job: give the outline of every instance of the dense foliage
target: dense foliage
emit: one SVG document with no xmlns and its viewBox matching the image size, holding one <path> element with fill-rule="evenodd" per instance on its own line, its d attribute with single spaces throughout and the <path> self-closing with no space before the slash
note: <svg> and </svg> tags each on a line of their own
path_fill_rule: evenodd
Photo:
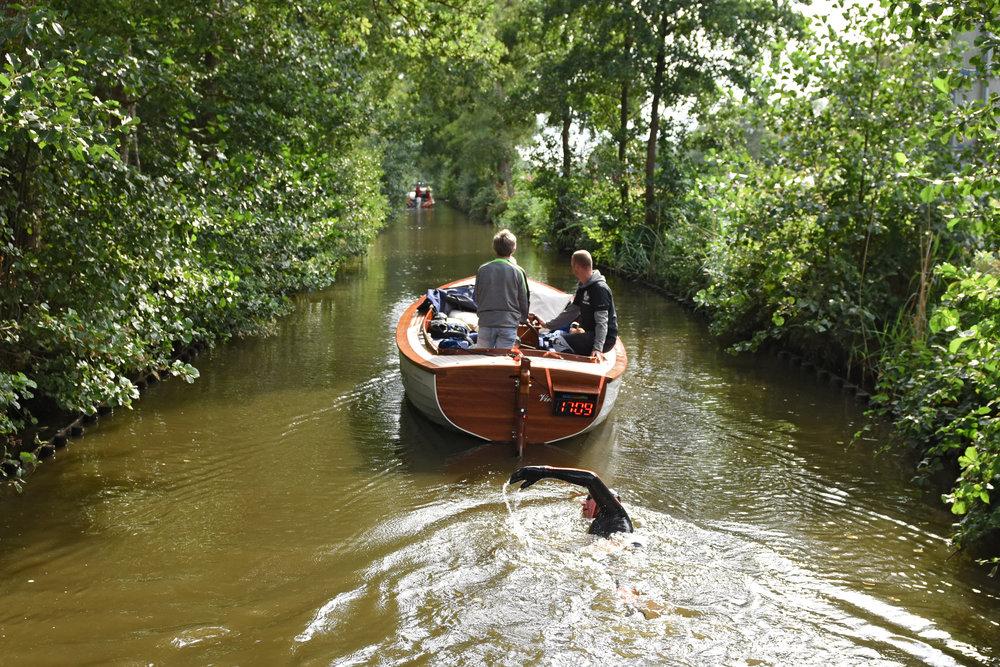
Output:
<svg viewBox="0 0 1000 667">
<path fill-rule="evenodd" d="M 365 2 L 189 1 L 55 0 L 18 4 L 0 3 L 0 392 L 0 435 L 6 456 L 15 454 L 12 437 L 43 411 L 93 412 L 99 405 L 128 406 L 138 395 L 131 374 L 150 367 L 193 379 L 198 371 L 176 359 L 176 352 L 195 340 L 211 344 L 232 335 L 259 331 L 287 307 L 288 293 L 329 284 L 344 257 L 362 252 L 387 215 L 381 169 L 389 142 L 378 132 L 393 119 L 389 101 L 399 84 L 396 73 L 432 49 L 463 48 L 473 22 L 465 12 L 413 0 L 392 6 Z M 407 15 L 426 16 L 437 24 L 435 35 L 415 44 Z M 5 475 L 19 475 L 16 457 L 1 468 Z"/>
<path fill-rule="evenodd" d="M 927 316 L 918 310 L 910 328 L 886 342 L 881 359 L 876 411 L 893 419 L 898 431 L 926 452 L 923 467 L 930 472 L 942 467 L 960 471 L 953 488 L 943 499 L 961 519 L 954 540 L 962 547 L 971 546 L 997 564 L 1000 560 L 1000 505 L 996 491 L 1000 484 L 1000 258 L 1000 157 L 998 150 L 1000 61 L 996 58 L 1000 45 L 1000 1 L 978 0 L 964 3 L 933 2 L 908 5 L 890 18 L 893 29 L 912 36 L 916 43 L 936 51 L 960 47 L 958 57 L 943 60 L 930 79 L 940 98 L 953 102 L 929 117 L 928 139 L 950 147 L 957 158 L 950 172 L 936 173 L 919 164 L 908 170 L 908 176 L 922 186 L 919 197 L 928 210 L 941 216 L 952 236 L 940 243 L 935 236 L 925 251 L 925 270 L 935 263 L 934 280 L 921 281 L 921 287 L 931 293 Z"/>
<path fill-rule="evenodd" d="M 931 312 L 928 336 L 886 357 L 879 383 L 884 392 L 875 397 L 884 411 L 895 413 L 897 430 L 912 440 L 925 443 L 927 456 L 922 465 L 928 472 L 940 469 L 942 464 L 958 462 L 960 473 L 954 489 L 945 498 L 955 514 L 965 516 L 959 535 L 964 543 L 1000 530 L 1000 513 L 990 510 L 1000 471 L 1000 276 L 1000 255 L 980 252 L 970 265 L 959 268 L 949 263 L 942 263 L 935 273 L 944 283 L 946 289 Z"/>
<path fill-rule="evenodd" d="M 803 47 L 788 53 L 789 61 L 756 84 L 756 103 L 739 103 L 735 114 L 726 109 L 709 117 L 697 140 L 708 146 L 698 178 L 706 185 L 697 202 L 715 224 L 703 264 L 707 278 L 698 301 L 713 313 L 713 328 L 753 348 L 768 337 L 821 357 L 829 366 L 847 363 L 858 379 L 871 372 L 878 357 L 878 338 L 906 308 L 925 312 L 927 293 L 916 285 L 926 268 L 927 246 L 956 245 L 962 232 L 948 229 L 942 210 L 921 200 L 926 179 L 952 173 L 958 160 L 949 146 L 938 141 L 931 132 L 932 118 L 950 108 L 927 79 L 942 57 L 887 30 L 882 21 L 859 14 L 847 32 L 817 35 Z M 718 128 L 735 121 L 741 127 L 762 128 L 754 145 L 736 132 Z M 912 177 L 918 168 L 925 178 Z"/>
</svg>

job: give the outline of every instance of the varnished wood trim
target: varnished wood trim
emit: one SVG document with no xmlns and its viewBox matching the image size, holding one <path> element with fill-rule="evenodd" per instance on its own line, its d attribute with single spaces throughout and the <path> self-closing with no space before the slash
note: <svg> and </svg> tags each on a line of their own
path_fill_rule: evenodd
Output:
<svg viewBox="0 0 1000 667">
<path fill-rule="evenodd" d="M 437 373 L 440 369 L 423 358 L 414 350 L 409 341 L 408 331 L 412 323 L 419 305 L 424 297 L 421 297 L 412 303 L 403 313 L 397 325 L 396 334 L 396 343 L 400 353 L 406 357 L 412 363 L 432 373 Z"/>
<path fill-rule="evenodd" d="M 427 297 L 419 297 L 404 311 L 397 325 L 396 334 L 396 344 L 401 353 L 413 363 L 434 374 L 439 374 L 446 370 L 427 361 L 410 345 L 408 332 L 420 303 Z M 614 348 L 615 356 L 615 364 L 609 371 L 603 374 L 607 381 L 617 380 L 627 368 L 627 354 L 620 336 Z M 432 352 L 443 355 L 498 356 L 510 354 L 509 350 L 484 350 L 480 349 L 466 350 L 455 349 L 441 350 L 434 347 Z M 559 353 L 564 360 L 586 364 L 597 364 L 592 358 L 575 354 Z M 441 285 L 441 289 L 467 284 L 475 278 L 471 276 Z M 544 358 L 545 352 L 540 350 L 522 349 L 521 353 L 526 356 Z M 422 330 L 426 333 L 430 317 L 429 311 L 421 323 Z M 563 291 L 537 280 L 530 281 L 559 292 Z"/>
</svg>

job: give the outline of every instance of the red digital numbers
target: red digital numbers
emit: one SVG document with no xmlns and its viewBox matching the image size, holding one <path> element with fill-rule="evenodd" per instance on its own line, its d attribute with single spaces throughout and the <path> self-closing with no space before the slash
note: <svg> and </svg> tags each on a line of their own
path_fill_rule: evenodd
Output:
<svg viewBox="0 0 1000 667">
<path fill-rule="evenodd" d="M 558 413 L 582 417 L 589 417 L 593 415 L 594 407 L 594 403 L 591 401 L 563 399 L 558 405 Z"/>
</svg>

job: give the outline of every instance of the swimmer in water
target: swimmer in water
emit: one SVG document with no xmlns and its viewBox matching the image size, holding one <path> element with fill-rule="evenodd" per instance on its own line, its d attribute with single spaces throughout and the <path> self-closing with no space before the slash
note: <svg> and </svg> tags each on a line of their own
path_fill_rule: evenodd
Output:
<svg viewBox="0 0 1000 667">
<path fill-rule="evenodd" d="M 589 492 L 583 507 L 583 516 L 594 519 L 587 533 L 604 537 L 620 532 L 632 533 L 634 529 L 630 518 L 614 492 L 608 488 L 596 474 L 588 470 L 545 466 L 526 466 L 517 470 L 509 477 L 508 484 L 522 482 L 520 488 L 525 489 L 543 478 L 552 478 L 585 487 Z"/>
</svg>

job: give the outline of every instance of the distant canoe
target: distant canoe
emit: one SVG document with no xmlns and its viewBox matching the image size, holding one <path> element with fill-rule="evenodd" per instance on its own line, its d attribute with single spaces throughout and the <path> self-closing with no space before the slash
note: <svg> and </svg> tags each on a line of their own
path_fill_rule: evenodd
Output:
<svg viewBox="0 0 1000 667">
<path fill-rule="evenodd" d="M 418 410 L 435 422 L 492 442 L 517 442 L 520 435 L 524 444 L 550 443 L 582 434 L 593 429 L 607 418 L 616 401 L 627 364 L 626 352 L 620 337 L 603 362 L 573 354 L 545 352 L 524 344 L 517 351 L 440 349 L 427 330 L 434 313 L 418 311 L 425 298 L 419 298 L 407 308 L 398 322 L 396 335 L 402 378 L 407 397 Z M 570 295 L 546 284 L 530 280 L 531 311 L 546 319 L 553 317 L 570 301 Z M 474 284 L 474 276 L 442 286 L 446 288 Z M 537 340 L 534 330 L 522 326 L 522 340 Z"/>
</svg>

